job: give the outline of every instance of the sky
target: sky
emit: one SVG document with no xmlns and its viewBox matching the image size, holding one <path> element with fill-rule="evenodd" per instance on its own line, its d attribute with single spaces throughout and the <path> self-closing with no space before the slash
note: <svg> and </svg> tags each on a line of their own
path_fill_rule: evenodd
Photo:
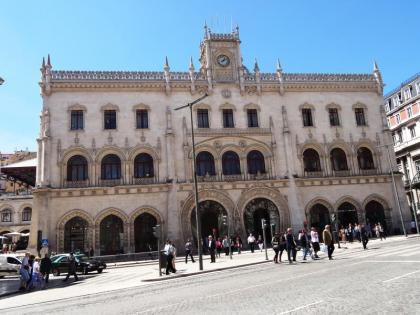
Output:
<svg viewBox="0 0 420 315">
<path fill-rule="evenodd" d="M 35 150 L 39 126 L 39 115 L 42 105 L 39 89 L 40 67 L 43 56 L 51 55 L 53 70 L 108 70 L 163 71 L 164 57 L 168 55 L 171 71 L 187 71 L 190 55 L 198 69 L 199 45 L 203 37 L 203 28 L 205 20 L 213 32 L 230 32 L 232 26 L 239 25 L 244 64 L 251 70 L 256 57 L 262 72 L 275 72 L 276 59 L 280 59 L 284 72 L 327 73 L 372 73 L 373 61 L 377 61 L 385 83 L 385 93 L 395 88 L 403 81 L 420 71 L 420 31 L 419 24 L 420 1 L 362 0 L 253 1 L 249 0 L 175 1 L 83 0 L 61 1 L 0 1 L 0 75 L 6 82 L 0 86 L 0 152 L 5 153 L 26 149 Z"/>
</svg>

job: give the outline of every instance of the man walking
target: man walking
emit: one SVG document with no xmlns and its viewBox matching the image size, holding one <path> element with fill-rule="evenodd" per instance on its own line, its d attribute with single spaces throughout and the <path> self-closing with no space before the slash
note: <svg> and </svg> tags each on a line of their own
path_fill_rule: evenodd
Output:
<svg viewBox="0 0 420 315">
<path fill-rule="evenodd" d="M 185 245 L 185 254 L 186 252 L 185 261 L 186 265 L 188 261 L 188 257 L 189 255 L 193 264 L 195 261 L 192 254 L 192 242 L 188 239 Z"/>
<path fill-rule="evenodd" d="M 78 281 L 78 277 L 76 271 L 77 267 L 77 263 L 75 258 L 73 252 L 71 252 L 69 257 L 68 258 L 68 272 L 66 278 L 63 280 L 64 282 L 68 280 L 71 275 L 74 275 L 74 281 Z"/>
<path fill-rule="evenodd" d="M 216 246 L 215 242 L 212 237 L 213 236 L 209 235 L 208 240 L 208 248 L 210 253 L 211 259 L 211 263 L 215 263 L 216 262 L 215 257 L 215 252 Z"/>
<path fill-rule="evenodd" d="M 299 239 L 302 251 L 303 258 L 304 262 L 306 260 L 306 256 L 309 254 L 310 250 L 310 244 L 307 232 L 305 228 L 303 229 L 302 229 L 300 234 L 299 235 Z"/>
<path fill-rule="evenodd" d="M 44 257 L 44 258 L 41 259 L 40 270 L 40 271 L 44 278 L 45 282 L 45 284 L 48 284 L 49 280 L 49 275 L 52 269 L 52 263 L 48 253 L 46 253 Z"/>
<path fill-rule="evenodd" d="M 272 246 L 273 249 L 275 254 L 273 259 L 274 263 L 278 263 L 279 245 L 280 241 L 280 237 L 278 233 L 276 233 L 273 237 L 271 242 Z"/>
<path fill-rule="evenodd" d="M 222 245 L 224 249 L 226 257 L 227 256 L 229 255 L 229 249 L 231 245 L 230 243 L 231 243 L 230 239 L 228 239 L 228 236 L 225 236 L 222 242 Z"/>
<path fill-rule="evenodd" d="M 289 263 L 290 264 L 292 264 L 292 259 L 293 257 L 293 262 L 296 262 L 296 243 L 294 239 L 294 237 L 292 233 L 292 228 L 288 228 L 287 230 L 286 239 L 286 247 Z"/>
<path fill-rule="evenodd" d="M 174 251 L 175 251 L 172 245 L 170 240 L 167 240 L 167 241 L 164 248 L 164 255 L 166 256 L 167 262 L 166 271 L 166 275 L 169 275 L 169 272 L 177 273 L 174 267 L 173 266 Z"/>
<path fill-rule="evenodd" d="M 330 230 L 330 225 L 326 225 L 322 235 L 323 237 L 324 242 L 327 247 L 328 255 L 329 260 L 332 260 L 332 254 L 334 250 L 335 249 L 333 239 Z"/>
<path fill-rule="evenodd" d="M 250 247 L 251 253 L 254 253 L 255 243 L 256 240 L 252 233 L 250 233 L 247 239 L 248 244 Z"/>
<path fill-rule="evenodd" d="M 363 225 L 361 225 L 361 232 L 360 230 L 362 242 L 362 244 L 365 251 L 367 248 L 366 246 L 368 242 L 368 232 L 365 226 Z"/>
</svg>

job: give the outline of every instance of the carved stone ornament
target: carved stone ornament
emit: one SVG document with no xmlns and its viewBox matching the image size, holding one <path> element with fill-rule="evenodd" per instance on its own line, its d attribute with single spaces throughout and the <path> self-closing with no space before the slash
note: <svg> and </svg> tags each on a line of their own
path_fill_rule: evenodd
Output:
<svg viewBox="0 0 420 315">
<path fill-rule="evenodd" d="M 311 138 L 312 140 L 313 136 L 311 129 L 309 129 L 308 136 L 310 140 Z"/>
<path fill-rule="evenodd" d="M 80 141 L 78 133 L 77 132 L 75 133 L 74 142 L 76 145 L 79 144 Z"/>
<path fill-rule="evenodd" d="M 214 146 L 216 149 L 220 149 L 222 145 L 221 145 L 220 141 L 216 141 L 214 142 Z"/>
<path fill-rule="evenodd" d="M 245 140 L 240 140 L 239 142 L 239 146 L 243 148 L 247 146 L 245 145 L 247 145 Z"/>
<path fill-rule="evenodd" d="M 143 141 L 143 144 L 146 140 L 145 136 L 144 135 L 144 131 L 142 131 L 140 139 L 142 143 Z"/>
<path fill-rule="evenodd" d="M 110 131 L 107 139 L 109 144 L 112 144 L 113 140 L 113 138 L 111 133 Z"/>
<path fill-rule="evenodd" d="M 340 138 L 340 134 L 337 128 L 336 129 L 335 135 L 337 139 Z"/>
<path fill-rule="evenodd" d="M 225 98 L 230 98 L 231 96 L 231 91 L 227 89 L 221 91 L 221 95 Z"/>
</svg>

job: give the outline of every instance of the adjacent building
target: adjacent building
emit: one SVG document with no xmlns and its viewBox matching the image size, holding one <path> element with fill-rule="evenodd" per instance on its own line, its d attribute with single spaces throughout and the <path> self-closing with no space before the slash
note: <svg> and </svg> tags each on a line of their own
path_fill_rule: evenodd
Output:
<svg viewBox="0 0 420 315">
<path fill-rule="evenodd" d="M 256 60 L 252 72 L 243 64 L 239 28 L 227 34 L 214 33 L 205 26 L 197 69 L 191 58 L 187 72 L 172 72 L 167 58 L 164 62 L 163 71 L 68 71 L 54 70 L 50 58 L 41 67 L 42 110 L 33 205 L 32 230 L 40 233 L 31 233 L 31 246 L 35 248 L 39 238 L 48 239 L 52 250 L 62 251 L 94 249 L 98 255 L 145 251 L 156 246 L 151 227 L 160 223 L 164 237 L 172 239 L 180 246 L 187 238 L 196 237 L 194 209 L 192 163 L 196 163 L 198 179 L 202 236 L 226 234 L 228 230 L 244 238 L 249 231 L 262 235 L 261 218 L 280 232 L 291 226 L 296 230 L 307 223 L 321 230 L 335 213 L 341 225 L 358 222 L 383 223 L 389 231 L 398 231 L 401 225 L 384 144 L 391 142 L 383 105 L 383 84 L 380 72 L 376 65 L 371 74 L 316 74 L 284 72 L 279 61 L 273 73 L 262 73 Z M 210 95 L 194 106 L 193 114 L 197 158 L 193 161 L 189 110 L 173 110 L 206 94 Z M 408 206 L 404 198 L 400 198 L 405 225 L 411 221 Z M 401 196 L 405 193 L 400 179 L 397 191 Z"/>
<path fill-rule="evenodd" d="M 387 116 L 388 125 L 392 133 L 394 148 L 398 166 L 400 171 L 403 175 L 402 179 L 406 190 L 406 197 L 412 210 L 419 209 L 419 197 L 418 190 L 420 182 L 419 176 L 420 168 L 420 131 L 419 127 L 420 109 L 420 73 L 418 73 L 384 96 L 385 102 L 384 106 Z"/>
</svg>

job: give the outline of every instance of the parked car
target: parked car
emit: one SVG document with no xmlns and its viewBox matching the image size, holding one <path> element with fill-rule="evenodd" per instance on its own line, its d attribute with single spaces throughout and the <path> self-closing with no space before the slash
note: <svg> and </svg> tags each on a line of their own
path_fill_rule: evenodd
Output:
<svg viewBox="0 0 420 315">
<path fill-rule="evenodd" d="M 14 255 L 6 254 L 1 254 L 0 257 L 0 278 L 2 278 L 5 276 L 14 275 L 18 275 L 21 263 L 22 263 L 21 260 Z"/>
<path fill-rule="evenodd" d="M 83 254 L 74 254 L 76 260 L 77 266 L 76 271 L 84 274 L 88 274 L 88 272 L 96 271 L 101 274 L 103 270 L 106 269 L 106 264 L 102 261 L 96 259 L 90 258 Z M 54 276 L 58 276 L 62 273 L 68 273 L 68 268 L 69 254 L 60 254 L 54 256 L 51 258 L 53 267 L 52 272 Z"/>
</svg>

